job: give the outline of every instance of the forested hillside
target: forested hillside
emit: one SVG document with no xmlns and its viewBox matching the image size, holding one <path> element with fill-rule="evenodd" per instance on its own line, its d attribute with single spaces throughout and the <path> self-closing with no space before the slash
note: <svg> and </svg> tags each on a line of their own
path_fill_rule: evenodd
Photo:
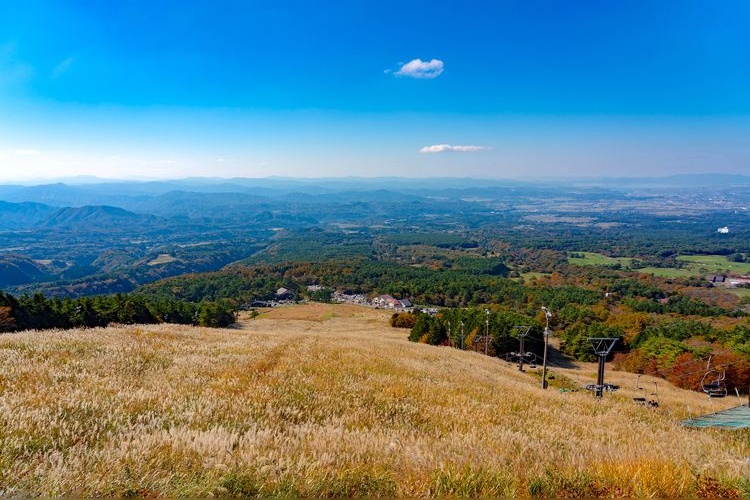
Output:
<svg viewBox="0 0 750 500">
<path fill-rule="evenodd" d="M 220 327 L 228 326 L 235 321 L 236 304 L 231 300 L 191 302 L 161 298 L 157 300 L 138 294 L 125 294 L 103 295 L 73 299 L 47 298 L 40 294 L 31 296 L 25 295 L 18 298 L 0 291 L 0 333 L 28 330 L 64 329 L 80 327 L 103 327 L 113 323 L 122 324 L 141 324 L 170 323 Z"/>
<path fill-rule="evenodd" d="M 750 200 L 750 189 L 737 179 L 732 189 L 682 178 L 641 183 L 538 184 L 460 180 L 340 180 L 320 185 L 313 181 L 251 180 L 95 184 L 87 186 L 0 186 L 0 222 L 0 285 L 5 291 L 5 329 L 87 326 L 140 321 L 224 324 L 235 310 L 275 302 L 279 288 L 294 300 L 358 300 L 364 303 L 385 294 L 430 311 L 431 316 L 409 318 L 412 340 L 456 345 L 457 323 L 465 322 L 465 335 L 480 335 L 484 311 L 490 311 L 489 328 L 495 355 L 501 355 L 514 344 L 513 322 L 531 325 L 531 349 L 539 348 L 542 306 L 553 312 L 551 326 L 564 352 L 580 360 L 591 359 L 588 337 L 619 338 L 613 359 L 620 369 L 657 374 L 691 389 L 710 358 L 736 388 L 746 391 L 750 292 L 750 225 L 745 208 Z"/>
</svg>

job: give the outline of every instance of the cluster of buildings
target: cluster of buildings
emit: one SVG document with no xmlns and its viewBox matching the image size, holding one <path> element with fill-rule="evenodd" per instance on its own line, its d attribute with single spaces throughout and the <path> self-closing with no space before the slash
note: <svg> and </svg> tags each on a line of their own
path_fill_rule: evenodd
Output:
<svg viewBox="0 0 750 500">
<path fill-rule="evenodd" d="M 331 294 L 331 302 L 352 304 L 366 306 L 381 309 L 393 310 L 395 312 L 411 312 L 415 311 L 415 307 L 409 298 L 397 299 L 390 295 L 386 294 L 376 296 L 371 298 L 363 294 L 340 292 L 332 289 Z M 269 300 L 254 300 L 250 303 L 242 306 L 245 310 L 258 307 L 273 307 L 290 304 L 297 302 L 299 298 L 296 291 L 282 287 L 277 290 L 273 299 Z M 421 307 L 417 310 L 434 317 L 438 312 L 438 308 L 434 307 Z M 311 285 L 307 287 L 307 293 L 313 293 L 331 289 L 320 285 Z"/>
<path fill-rule="evenodd" d="M 339 303 L 349 303 L 374 307 L 376 308 L 397 310 L 406 311 L 412 311 L 413 305 L 409 299 L 397 299 L 390 295 L 380 295 L 373 298 L 369 298 L 362 294 L 348 294 L 335 291 L 332 296 L 332 301 Z"/>
<path fill-rule="evenodd" d="M 436 307 L 415 307 L 409 298 L 401 299 L 397 299 L 390 295 L 386 294 L 371 298 L 361 294 L 350 294 L 334 291 L 332 295 L 332 301 L 338 303 L 348 303 L 372 307 L 380 309 L 387 309 L 400 312 L 413 312 L 417 310 L 428 315 L 433 316 L 437 315 L 439 309 Z"/>
<path fill-rule="evenodd" d="M 254 299 L 251 303 L 241 306 L 245 309 L 248 309 L 258 307 L 274 307 L 295 302 L 296 297 L 296 293 L 295 291 L 282 287 L 276 290 L 273 300 L 264 300 Z"/>
<path fill-rule="evenodd" d="M 741 287 L 750 287 L 750 276 L 744 275 L 738 276 L 716 275 L 708 275 L 708 281 L 712 284 L 716 286 L 723 286 L 728 288 Z"/>
<path fill-rule="evenodd" d="M 396 311 L 413 311 L 413 305 L 409 299 L 397 299 L 390 295 L 386 294 L 371 298 L 363 294 L 345 293 L 337 291 L 331 291 L 331 301 L 335 303 L 344 303 L 360 305 L 383 309 L 388 309 Z M 273 299 L 269 300 L 254 300 L 245 306 L 248 308 L 255 307 L 275 307 L 281 305 L 289 304 L 297 301 L 298 297 L 295 291 L 282 287 L 277 290 Z M 319 292 L 327 288 L 320 285 L 311 285 L 306 288 L 309 293 Z"/>
</svg>

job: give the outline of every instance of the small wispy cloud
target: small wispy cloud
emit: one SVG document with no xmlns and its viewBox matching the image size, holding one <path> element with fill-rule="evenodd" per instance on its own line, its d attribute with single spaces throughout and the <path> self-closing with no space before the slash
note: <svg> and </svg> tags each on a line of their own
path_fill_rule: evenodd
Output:
<svg viewBox="0 0 750 500">
<path fill-rule="evenodd" d="M 491 149 L 485 146 L 467 145 L 459 145 L 439 144 L 424 147 L 419 150 L 419 153 L 434 153 L 457 152 L 477 152 L 486 150 Z"/>
<path fill-rule="evenodd" d="M 433 79 L 441 75 L 444 71 L 444 61 L 437 59 L 432 59 L 429 61 L 423 61 L 418 58 L 402 64 L 398 70 L 394 72 L 395 75 L 423 79 Z M 387 74 L 391 70 L 386 70 Z"/>
<path fill-rule="evenodd" d="M 52 77 L 56 79 L 68 71 L 71 66 L 75 61 L 75 57 L 69 57 L 62 61 L 54 67 L 52 73 Z"/>
<path fill-rule="evenodd" d="M 41 152 L 37 150 L 29 149 L 17 149 L 19 150 L 14 150 L 14 154 L 17 155 L 24 156 L 37 155 L 41 154 Z"/>
</svg>

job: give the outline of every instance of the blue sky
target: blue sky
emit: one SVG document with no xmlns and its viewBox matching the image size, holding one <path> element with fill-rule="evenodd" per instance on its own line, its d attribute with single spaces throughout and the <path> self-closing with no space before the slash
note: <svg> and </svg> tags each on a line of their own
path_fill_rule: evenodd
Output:
<svg viewBox="0 0 750 500">
<path fill-rule="evenodd" d="M 511 178 L 535 176 L 652 175 L 697 172 L 750 173 L 750 37 L 745 33 L 750 3 L 743 1 L 469 1 L 465 2 L 351 1 L 135 1 L 111 2 L 0 0 L 0 180 L 96 175 L 103 177 L 266 176 L 461 176 Z"/>
</svg>

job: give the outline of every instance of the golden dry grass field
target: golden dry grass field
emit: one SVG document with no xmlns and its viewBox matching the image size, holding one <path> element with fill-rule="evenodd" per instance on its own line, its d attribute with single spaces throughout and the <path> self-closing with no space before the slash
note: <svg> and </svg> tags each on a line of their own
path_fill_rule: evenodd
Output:
<svg viewBox="0 0 750 500">
<path fill-rule="evenodd" d="M 11 334 L 0 337 L 0 495 L 87 496 L 639 496 L 729 496 L 750 495 L 750 431 L 695 430 L 680 426 L 681 418 L 713 409 L 705 397 L 659 383 L 660 408 L 655 410 L 636 405 L 629 399 L 636 394 L 633 375 L 607 371 L 607 380 L 624 385 L 621 391 L 598 401 L 588 393 L 539 389 L 539 377 L 479 354 L 407 342 L 407 332 L 388 327 L 388 313 L 356 307 L 314 304 L 273 309 L 254 320 L 244 319 L 238 328 L 222 330 L 164 325 Z M 586 366 L 576 370 L 552 370 L 556 381 L 592 382 L 596 369 Z"/>
</svg>

